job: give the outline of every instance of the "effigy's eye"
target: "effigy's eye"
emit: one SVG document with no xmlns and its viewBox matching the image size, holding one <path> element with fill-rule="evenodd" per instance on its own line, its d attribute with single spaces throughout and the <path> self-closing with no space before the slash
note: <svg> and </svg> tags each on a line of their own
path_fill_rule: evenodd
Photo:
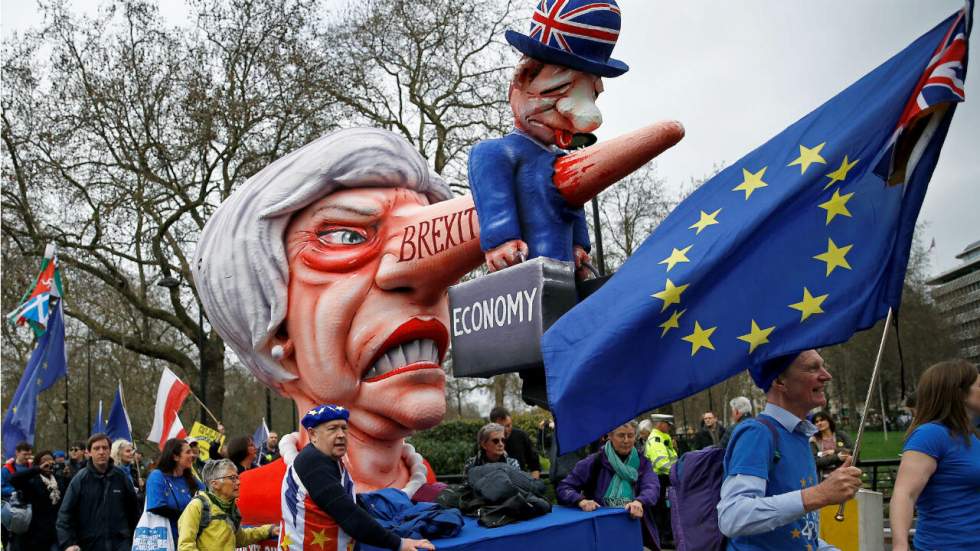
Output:
<svg viewBox="0 0 980 551">
<path fill-rule="evenodd" d="M 318 232 L 317 236 L 320 242 L 329 245 L 356 245 L 361 244 L 367 241 L 367 236 L 357 230 L 349 228 L 335 228 Z"/>
<path fill-rule="evenodd" d="M 541 95 L 545 96 L 560 95 L 565 94 L 571 86 L 571 83 L 567 82 L 552 87 L 545 90 L 541 92 Z"/>
</svg>

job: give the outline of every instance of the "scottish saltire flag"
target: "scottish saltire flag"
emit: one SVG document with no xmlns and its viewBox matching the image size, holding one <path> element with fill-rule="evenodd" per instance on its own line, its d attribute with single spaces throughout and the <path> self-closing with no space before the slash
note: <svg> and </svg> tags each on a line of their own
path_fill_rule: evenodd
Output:
<svg viewBox="0 0 980 551">
<path fill-rule="evenodd" d="M 125 404 L 122 384 L 120 382 L 110 410 L 109 416 L 105 426 L 105 431 L 112 440 L 122 439 L 133 443 L 131 424 L 126 408 Z"/>
<path fill-rule="evenodd" d="M 54 299 L 47 328 L 39 339 L 13 397 L 4 414 L 2 425 L 3 457 L 11 457 L 18 442 L 25 441 L 34 443 L 35 425 L 38 394 L 54 385 L 56 381 L 67 373 L 67 364 L 65 351 L 64 326 L 63 313 L 60 299 Z"/>
<path fill-rule="evenodd" d="M 62 296 L 62 286 L 60 270 L 57 263 L 56 248 L 54 244 L 47 244 L 39 275 L 36 279 L 34 285 L 22 298 L 18 307 L 12 312 L 8 314 L 8 321 L 20 325 L 26 323 L 30 324 L 36 335 L 41 336 L 50 316 L 51 298 Z"/>
<path fill-rule="evenodd" d="M 954 34 L 969 35 L 970 4 L 853 85 L 711 179 L 677 207 L 615 275 L 600 290 L 571 310 L 547 331 L 542 340 L 549 400 L 556 422 L 560 451 L 576 449 L 639 413 L 687 397 L 747 369 L 759 369 L 767 360 L 787 357 L 807 349 L 846 341 L 856 331 L 870 327 L 899 304 L 916 219 L 956 105 L 962 98 L 962 81 L 966 68 L 966 40 L 959 41 L 958 96 L 923 93 L 937 66 L 935 57 Z M 912 102 L 922 107 L 917 117 L 903 120 Z M 883 177 L 874 171 L 887 156 L 889 169 Z"/>
</svg>

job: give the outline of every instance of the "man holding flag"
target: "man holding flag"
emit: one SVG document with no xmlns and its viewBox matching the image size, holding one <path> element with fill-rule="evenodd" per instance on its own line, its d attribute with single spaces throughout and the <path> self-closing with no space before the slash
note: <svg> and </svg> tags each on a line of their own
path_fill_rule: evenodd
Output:
<svg viewBox="0 0 980 551">
<path fill-rule="evenodd" d="M 719 529 L 730 539 L 728 550 L 752 549 L 777 550 L 804 548 L 819 551 L 835 549 L 819 539 L 819 509 L 827 505 L 840 504 L 852 499 L 861 486 L 861 470 L 850 465 L 850 459 L 823 481 L 819 480 L 808 440 L 817 429 L 805 417 L 810 410 L 826 405 L 825 385 L 832 379 L 817 351 L 809 350 L 798 355 L 787 367 L 785 361 L 775 360 L 750 371 L 756 384 L 767 393 L 767 405 L 758 418 L 737 425 L 734 429 L 724 459 L 725 477 L 718 506 Z"/>
</svg>

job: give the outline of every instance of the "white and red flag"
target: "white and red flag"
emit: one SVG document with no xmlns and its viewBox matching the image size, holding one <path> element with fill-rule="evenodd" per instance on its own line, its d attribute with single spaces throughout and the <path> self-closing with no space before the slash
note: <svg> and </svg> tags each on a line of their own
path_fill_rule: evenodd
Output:
<svg viewBox="0 0 980 551">
<path fill-rule="evenodd" d="M 147 440 L 158 443 L 162 451 L 165 441 L 172 438 L 186 438 L 186 432 L 178 415 L 181 406 L 190 392 L 190 387 L 182 381 L 169 369 L 165 368 L 162 374 L 157 394 L 153 424 Z"/>
</svg>

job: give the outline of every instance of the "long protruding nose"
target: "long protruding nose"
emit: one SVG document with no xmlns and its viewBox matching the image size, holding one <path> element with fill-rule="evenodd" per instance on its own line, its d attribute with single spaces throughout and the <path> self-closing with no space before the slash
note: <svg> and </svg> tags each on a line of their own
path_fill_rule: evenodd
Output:
<svg viewBox="0 0 980 551">
<path fill-rule="evenodd" d="M 678 121 L 663 121 L 572 153 L 558 159 L 555 163 L 554 184 L 561 194 L 570 205 L 581 206 L 606 188 L 633 172 L 644 164 L 680 141 L 684 135 L 684 127 Z"/>
<path fill-rule="evenodd" d="M 416 209 L 409 213 L 395 218 L 396 229 L 386 245 L 376 279 L 377 286 L 386 290 L 406 289 L 419 294 L 421 300 L 431 301 L 441 296 L 449 286 L 455 283 L 464 275 L 481 264 L 484 258 L 479 244 L 479 224 L 471 195 L 456 198 Z"/>
</svg>

